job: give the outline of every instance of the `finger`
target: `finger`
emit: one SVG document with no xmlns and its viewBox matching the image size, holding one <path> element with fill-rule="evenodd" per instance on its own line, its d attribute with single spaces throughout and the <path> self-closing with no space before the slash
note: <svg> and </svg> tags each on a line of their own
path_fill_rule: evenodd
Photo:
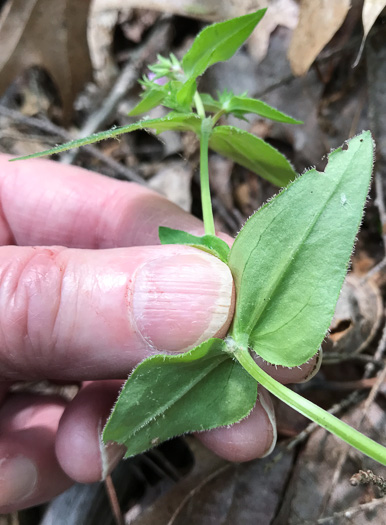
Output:
<svg viewBox="0 0 386 525">
<path fill-rule="evenodd" d="M 0 514 L 9 512 L 39 504 L 50 499 L 68 488 L 73 483 L 60 467 L 55 454 L 55 440 L 58 424 L 65 407 L 65 403 L 62 399 L 53 396 L 45 397 L 29 394 L 13 394 L 8 397 L 0 409 Z"/>
<path fill-rule="evenodd" d="M 221 427 L 205 432 L 195 434 L 204 445 L 220 456 L 230 461 L 238 462 L 242 462 L 266 456 L 272 451 L 276 443 L 277 436 L 274 409 L 269 395 L 259 384 L 258 391 L 258 399 L 254 408 L 248 417 L 229 427 Z"/>
<path fill-rule="evenodd" d="M 215 335 L 225 336 L 233 314 L 233 283 L 229 268 L 215 257 L 193 248 L 169 245 L 165 246 L 92 251 L 60 248 L 34 248 L 9 246 L 0 248 L 0 372 L 2 380 L 54 379 L 75 380 L 125 378 L 131 367 L 148 356 L 159 351 L 173 352 L 187 350 Z"/>
<path fill-rule="evenodd" d="M 0 155 L 0 245 L 12 244 L 25 245 L 61 245 L 69 247 L 94 248 L 105 248 L 159 244 L 158 235 L 158 228 L 162 225 L 189 231 L 200 235 L 204 233 L 202 222 L 155 192 L 135 184 L 111 179 L 88 171 L 78 167 L 72 167 L 45 160 L 22 161 L 10 163 L 8 156 Z"/>
<path fill-rule="evenodd" d="M 56 442 L 56 453 L 61 466 L 68 476 L 77 481 L 83 483 L 95 482 L 105 478 L 113 469 L 125 453 L 125 447 L 115 444 L 104 446 L 101 437 L 101 433 L 120 390 L 122 386 L 122 381 L 98 381 L 89 384 L 79 392 L 75 398 L 69 405 L 64 413 L 59 426 Z"/>
<path fill-rule="evenodd" d="M 264 361 L 261 357 L 254 355 L 254 358 L 257 364 L 265 371 L 275 379 L 283 384 L 307 382 L 314 377 L 319 370 L 322 362 L 322 350 L 320 349 L 308 362 L 298 367 L 290 368 L 270 364 Z"/>
<path fill-rule="evenodd" d="M 71 247 L 100 248 L 122 246 L 158 244 L 158 226 L 163 225 L 187 230 L 198 235 L 203 233 L 202 223 L 159 195 L 135 184 L 114 180 L 77 167 L 71 167 L 45 160 L 38 160 L 9 163 L 6 155 L 0 155 L 0 244 L 11 244 L 15 242 L 23 245 L 59 244 Z M 285 383 L 302 381 L 306 378 L 310 378 L 318 369 L 312 360 L 299 369 L 289 369 L 267 365 L 262 361 L 262 368 L 266 369 L 272 376 Z"/>
<path fill-rule="evenodd" d="M 63 470 L 72 478 L 80 482 L 93 482 L 99 480 L 112 470 L 119 460 L 124 455 L 125 447 L 115 444 L 110 446 L 106 449 L 101 443 L 100 435 L 115 400 L 121 387 L 121 381 L 99 381 L 91 384 L 81 390 L 66 410 L 61 420 L 56 441 L 56 453 Z M 198 438 L 209 448 L 217 454 L 231 461 L 247 461 L 268 454 L 273 448 L 276 442 L 276 426 L 273 406 L 269 396 L 263 388 L 259 388 L 259 398 L 254 409 L 247 418 L 234 425 L 196 434 Z"/>
</svg>

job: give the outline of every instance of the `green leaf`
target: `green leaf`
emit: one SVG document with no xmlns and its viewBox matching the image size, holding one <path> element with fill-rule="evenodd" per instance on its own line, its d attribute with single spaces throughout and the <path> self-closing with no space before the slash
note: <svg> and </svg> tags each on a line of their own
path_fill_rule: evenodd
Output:
<svg viewBox="0 0 386 525">
<path fill-rule="evenodd" d="M 197 90 L 197 84 L 195 78 L 192 78 L 184 84 L 179 89 L 176 94 L 177 103 L 183 107 L 191 107 L 192 105 L 194 95 Z"/>
<path fill-rule="evenodd" d="M 159 236 L 161 244 L 178 244 L 191 246 L 200 249 L 217 257 L 222 261 L 227 264 L 227 261 L 230 249 L 226 242 L 216 236 L 212 235 L 196 236 L 183 231 L 160 226 L 159 229 Z"/>
<path fill-rule="evenodd" d="M 247 416 L 254 406 L 257 396 L 257 384 L 242 367 L 225 352 L 226 346 L 222 339 L 210 339 L 187 353 L 176 355 L 155 355 L 142 362 L 133 372 L 125 384 L 103 432 L 103 442 L 113 441 L 123 444 L 127 447 L 126 458 L 147 450 L 153 446 L 170 438 L 187 432 L 200 431 L 231 424 Z"/>
<path fill-rule="evenodd" d="M 210 94 L 206 93 L 200 93 L 200 96 L 206 112 L 212 113 L 216 113 L 222 109 L 222 104 L 217 100 L 213 98 Z"/>
<path fill-rule="evenodd" d="M 262 358 L 271 363 L 290 367 L 301 365 L 313 356 L 320 346 L 331 321 L 360 223 L 371 177 L 373 161 L 373 143 L 370 132 L 364 132 L 330 154 L 325 172 L 321 173 L 313 169 L 302 175 L 249 219 L 237 237 L 230 253 L 229 262 L 235 281 L 237 300 L 231 335 L 240 347 L 252 347 Z"/>
<path fill-rule="evenodd" d="M 200 132 L 201 120 L 196 114 L 190 113 L 182 114 L 171 112 L 166 117 L 155 119 L 145 119 L 129 125 L 100 132 L 84 138 L 74 140 L 45 151 L 21 157 L 10 159 L 11 161 L 35 158 L 46 156 L 98 142 L 105 139 L 114 138 L 123 134 L 140 129 L 152 129 L 159 133 L 167 130 L 186 131 L 193 131 L 198 135 Z"/>
<path fill-rule="evenodd" d="M 164 90 L 160 89 L 149 89 L 143 94 L 142 98 L 138 104 L 129 112 L 128 116 L 136 116 L 147 112 L 157 106 L 163 101 L 167 94 Z"/>
<path fill-rule="evenodd" d="M 255 12 L 239 17 L 222 22 L 212 24 L 201 31 L 195 39 L 191 47 L 182 59 L 182 67 L 186 77 L 186 81 L 178 93 L 177 97 L 180 104 L 190 106 L 196 89 L 196 78 L 202 75 L 208 67 L 218 62 L 225 61 L 232 57 L 235 53 L 248 38 L 265 13 L 266 9 L 262 9 Z"/>
<path fill-rule="evenodd" d="M 303 122 L 293 118 L 261 101 L 256 99 L 239 96 L 232 96 L 226 106 L 223 105 L 222 109 L 226 109 L 226 113 L 231 113 L 237 116 L 243 116 L 249 113 L 257 114 L 268 119 L 285 123 L 296 124 L 300 124 Z"/>
<path fill-rule="evenodd" d="M 210 94 L 204 93 L 200 94 L 201 99 L 207 112 L 215 113 L 222 110 L 227 114 L 232 114 L 239 118 L 244 119 L 244 115 L 250 113 L 257 114 L 268 119 L 286 123 L 296 124 L 300 124 L 303 122 L 293 118 L 261 101 L 256 99 L 246 97 L 245 95 L 237 96 L 233 95 L 233 93 L 226 90 L 219 95 L 219 100 L 214 99 Z"/>
<path fill-rule="evenodd" d="M 261 139 L 252 134 L 232 126 L 216 126 L 213 130 L 209 143 L 210 148 L 223 155 L 230 158 L 236 162 L 259 175 L 274 184 L 281 187 L 285 186 L 296 177 L 296 173 L 287 159 L 281 153 Z"/>
<path fill-rule="evenodd" d="M 239 48 L 248 38 L 258 23 L 264 16 L 266 9 L 262 9 L 255 12 L 219 23 L 212 24 L 201 31 L 195 39 L 191 47 L 182 59 L 182 67 L 186 76 L 188 79 L 195 78 L 203 74 L 208 67 L 218 62 L 225 61 L 232 57 Z"/>
</svg>

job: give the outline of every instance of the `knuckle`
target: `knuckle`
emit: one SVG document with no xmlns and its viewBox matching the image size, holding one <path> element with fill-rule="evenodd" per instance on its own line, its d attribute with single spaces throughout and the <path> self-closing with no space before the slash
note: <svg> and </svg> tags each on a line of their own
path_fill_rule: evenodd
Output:
<svg viewBox="0 0 386 525">
<path fill-rule="evenodd" d="M 33 371 L 40 359 L 47 359 L 55 342 L 55 328 L 60 305 L 63 276 L 65 269 L 59 258 L 61 248 L 32 248 L 12 248 L 15 252 L 13 257 L 6 257 L 7 263 L 2 265 L 0 257 L 0 348 L 2 364 L 8 361 L 11 371 L 20 366 L 24 369 L 31 365 Z"/>
</svg>

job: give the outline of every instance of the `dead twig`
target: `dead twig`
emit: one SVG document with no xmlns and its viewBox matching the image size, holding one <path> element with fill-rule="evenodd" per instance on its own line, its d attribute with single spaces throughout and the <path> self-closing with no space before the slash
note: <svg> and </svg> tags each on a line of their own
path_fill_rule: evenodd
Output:
<svg viewBox="0 0 386 525">
<path fill-rule="evenodd" d="M 317 423 L 312 422 L 302 431 L 296 436 L 287 443 L 283 452 L 278 453 L 266 467 L 267 470 L 271 469 L 277 462 L 281 460 L 283 456 L 286 451 L 290 451 L 305 441 L 316 429 L 320 428 Z M 354 391 L 347 397 L 331 407 L 328 411 L 331 414 L 336 415 L 340 413 L 357 404 L 365 398 L 364 392 Z"/>
<path fill-rule="evenodd" d="M 78 133 L 76 138 L 80 138 L 88 136 L 94 133 L 107 125 L 115 115 L 117 107 L 121 101 L 136 84 L 142 67 L 144 63 L 149 61 L 152 56 L 161 51 L 166 44 L 167 38 L 171 28 L 170 21 L 170 17 L 166 16 L 155 27 L 148 38 L 138 46 L 121 72 L 109 93 L 105 99 L 102 106 L 97 108 L 88 118 Z M 78 153 L 77 149 L 62 155 L 61 162 L 71 164 L 75 159 Z"/>
<path fill-rule="evenodd" d="M 375 362 L 384 362 L 384 358 L 386 350 L 386 324 L 385 322 L 383 329 L 381 338 L 378 344 L 377 349 L 374 355 L 374 361 L 367 364 L 365 368 L 364 378 L 368 378 L 373 374 L 375 370 Z"/>
<path fill-rule="evenodd" d="M 74 137 L 62 128 L 46 120 L 34 117 L 28 117 L 15 110 L 10 109 L 0 105 L 0 115 L 4 116 L 16 122 L 42 131 L 50 135 L 54 135 L 57 140 L 68 141 L 73 140 Z M 107 156 L 100 150 L 96 147 L 91 145 L 87 145 L 83 147 L 83 152 L 84 151 L 110 168 L 116 173 L 128 180 L 136 182 L 142 185 L 146 184 L 145 180 L 133 170 L 114 160 Z"/>
<path fill-rule="evenodd" d="M 206 485 L 211 481 L 231 467 L 231 464 L 226 464 L 213 472 L 199 483 L 198 485 L 191 490 L 189 492 L 182 500 L 166 525 L 173 525 L 176 519 L 186 504 Z"/>
<path fill-rule="evenodd" d="M 336 519 L 342 518 L 346 518 L 348 520 L 352 519 L 355 515 L 362 512 L 366 512 L 373 511 L 379 508 L 379 507 L 386 506 L 386 498 L 381 498 L 368 503 L 363 504 L 353 507 L 351 507 L 343 511 L 337 512 L 330 516 L 318 519 L 316 522 L 312 522 L 312 524 L 323 525 L 327 525 L 337 523 Z"/>
<path fill-rule="evenodd" d="M 362 414 L 357 426 L 360 431 L 367 416 L 367 414 L 378 393 L 381 386 L 386 379 L 386 367 L 384 367 L 377 377 L 375 382 L 371 389 L 363 406 Z M 343 447 L 338 459 L 337 465 L 335 469 L 331 484 L 329 486 L 329 490 L 324 499 L 321 514 L 323 515 L 332 494 L 338 482 L 341 471 L 351 449 L 350 445 L 346 444 Z M 378 345 L 377 351 L 381 356 L 384 351 L 386 340 L 386 324 L 383 331 L 383 335 Z M 365 369 L 364 376 L 370 375 L 372 372 Z"/>
<path fill-rule="evenodd" d="M 112 511 L 117 525 L 125 525 L 124 519 L 121 511 L 116 491 L 112 480 L 111 475 L 107 475 L 104 481 L 106 489 L 107 494 L 109 499 Z"/>
<path fill-rule="evenodd" d="M 364 276 L 363 280 L 367 280 L 385 268 L 386 264 L 386 208 L 384 190 L 383 183 L 383 179 L 385 175 L 382 168 L 381 162 L 379 167 L 375 173 L 375 189 L 376 195 L 374 203 L 377 207 L 381 224 L 382 238 L 384 249 L 384 258 Z"/>
</svg>

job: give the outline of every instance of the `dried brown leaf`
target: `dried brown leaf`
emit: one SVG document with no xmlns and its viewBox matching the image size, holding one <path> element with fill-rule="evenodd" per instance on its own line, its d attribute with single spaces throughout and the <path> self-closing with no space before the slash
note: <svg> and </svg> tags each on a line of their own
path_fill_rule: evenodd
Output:
<svg viewBox="0 0 386 525">
<path fill-rule="evenodd" d="M 365 40 L 368 34 L 375 22 L 378 17 L 386 6 L 386 0 L 365 0 L 363 6 L 362 17 L 364 32 L 364 38 Z"/>
<path fill-rule="evenodd" d="M 292 30 L 297 26 L 299 17 L 299 8 L 298 3 L 294 0 L 271 0 L 269 7 L 264 17 L 256 29 L 252 34 L 247 43 L 248 49 L 250 53 L 256 60 L 260 61 L 264 59 L 267 53 L 271 34 L 278 26 L 282 26 Z"/>
<path fill-rule="evenodd" d="M 361 57 L 366 39 L 370 31 L 376 20 L 386 6 L 386 0 L 365 0 L 364 3 L 362 13 L 362 20 L 364 32 L 363 38 L 357 58 L 354 64 L 354 68 L 357 65 Z"/>
<path fill-rule="evenodd" d="M 328 0 L 301 0 L 299 23 L 293 34 L 288 54 L 289 59 L 293 73 L 298 76 L 304 75 L 308 70 L 319 53 L 331 39 L 344 21 L 351 4 L 350 0 L 335 0 L 332 2 Z"/>
<path fill-rule="evenodd" d="M 67 120 L 71 114 L 74 98 L 79 91 L 90 78 L 92 73 L 87 44 L 87 18 L 90 0 L 64 0 L 60 2 L 54 2 L 50 0 L 14 0 L 7 4 L 0 20 L 0 95 L 4 92 L 13 80 L 28 68 L 35 66 L 41 67 L 48 73 L 58 90 L 61 99 L 64 119 Z"/>
</svg>

